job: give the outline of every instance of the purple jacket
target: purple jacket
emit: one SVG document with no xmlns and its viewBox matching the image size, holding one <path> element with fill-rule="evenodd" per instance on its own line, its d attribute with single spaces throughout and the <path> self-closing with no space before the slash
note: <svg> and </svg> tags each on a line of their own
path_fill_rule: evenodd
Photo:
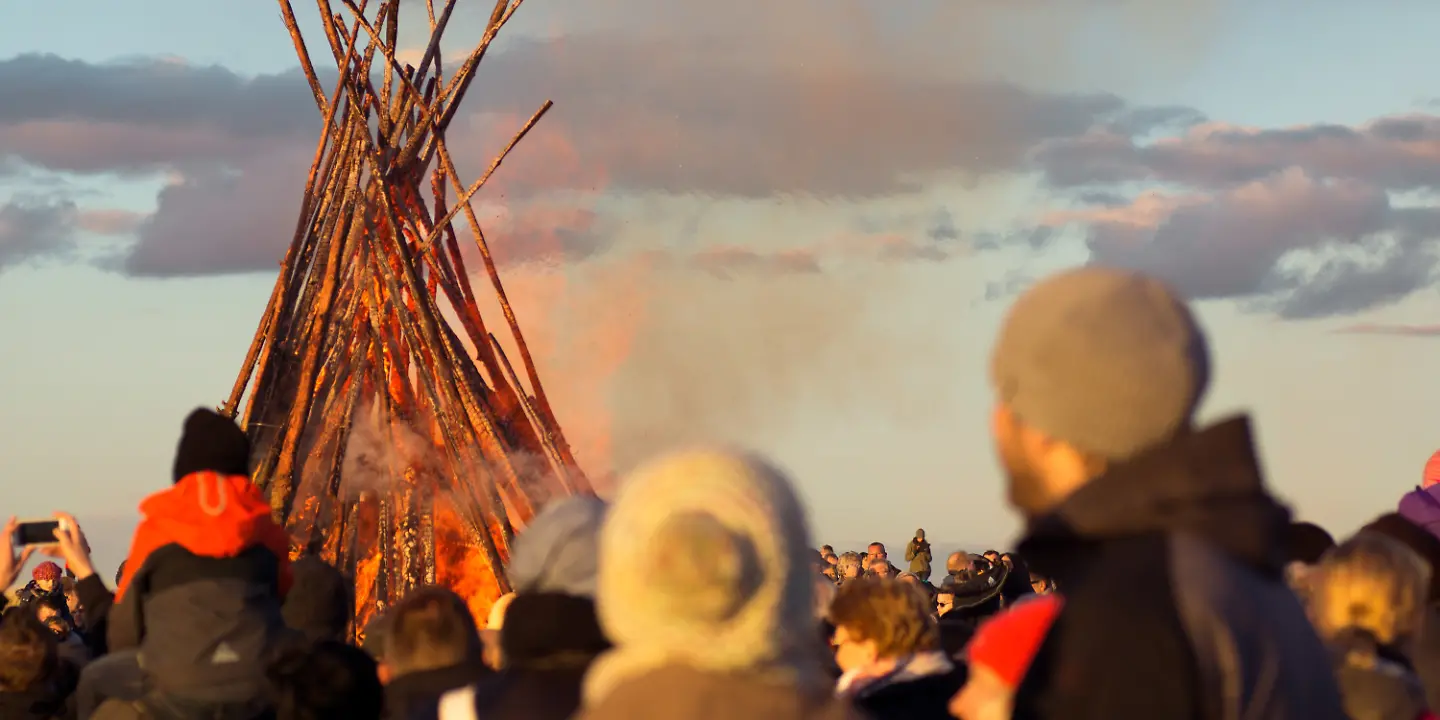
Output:
<svg viewBox="0 0 1440 720">
<path fill-rule="evenodd" d="M 1398 513 L 1414 524 L 1423 528 L 1436 537 L 1440 539 L 1440 483 L 1425 489 L 1417 488 L 1403 496 L 1399 504 Z"/>
</svg>

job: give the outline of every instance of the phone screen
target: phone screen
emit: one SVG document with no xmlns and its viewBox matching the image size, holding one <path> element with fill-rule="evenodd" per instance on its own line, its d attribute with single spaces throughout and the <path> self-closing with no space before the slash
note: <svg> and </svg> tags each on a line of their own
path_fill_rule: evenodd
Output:
<svg viewBox="0 0 1440 720">
<path fill-rule="evenodd" d="M 33 545 L 52 544 L 56 542 L 55 532 L 59 527 L 59 521 L 22 522 L 17 527 L 15 535 L 15 543 L 22 546 Z"/>
</svg>

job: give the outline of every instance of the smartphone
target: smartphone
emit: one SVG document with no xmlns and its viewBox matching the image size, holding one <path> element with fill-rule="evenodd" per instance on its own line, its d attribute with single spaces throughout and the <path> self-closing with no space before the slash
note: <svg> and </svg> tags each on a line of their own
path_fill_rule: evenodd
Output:
<svg viewBox="0 0 1440 720">
<path fill-rule="evenodd" d="M 56 520 L 42 520 L 21 522 L 17 526 L 13 540 L 14 546 L 45 545 L 54 544 L 56 540 L 56 532 L 60 527 L 61 523 Z"/>
</svg>

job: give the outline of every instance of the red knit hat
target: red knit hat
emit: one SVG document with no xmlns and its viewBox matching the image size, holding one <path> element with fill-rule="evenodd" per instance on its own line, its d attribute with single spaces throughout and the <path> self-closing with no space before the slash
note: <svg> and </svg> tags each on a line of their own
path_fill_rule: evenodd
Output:
<svg viewBox="0 0 1440 720">
<path fill-rule="evenodd" d="M 1063 599 L 1058 594 L 1031 595 L 981 624 L 966 650 L 970 663 L 984 666 L 993 672 L 1010 688 L 1018 686 L 1055 619 L 1063 606 Z"/>
<path fill-rule="evenodd" d="M 33 579 L 38 580 L 56 581 L 60 579 L 62 573 L 60 568 L 56 563 L 47 561 L 42 563 L 35 568 L 33 572 Z"/>
<path fill-rule="evenodd" d="M 1440 482 L 1440 451 L 1436 451 L 1429 459 L 1425 465 L 1422 477 L 1421 488 L 1427 488 Z"/>
</svg>

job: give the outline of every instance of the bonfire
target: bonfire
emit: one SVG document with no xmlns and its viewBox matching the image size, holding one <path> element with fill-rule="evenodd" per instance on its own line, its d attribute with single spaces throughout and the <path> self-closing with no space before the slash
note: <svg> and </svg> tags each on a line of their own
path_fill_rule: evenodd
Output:
<svg viewBox="0 0 1440 720">
<path fill-rule="evenodd" d="M 547 498 L 589 490 L 548 402 L 470 199 L 552 104 L 547 101 L 522 125 L 477 181 L 461 182 L 444 134 L 492 41 L 520 5 L 520 0 L 498 0 L 480 42 L 448 77 L 441 67 L 440 42 L 457 0 L 440 9 L 426 0 L 431 39 L 417 66 L 396 61 L 400 0 L 387 0 L 368 13 L 365 2 L 318 0 L 328 47 L 340 72 L 328 95 L 317 73 L 288 0 L 278 2 L 324 124 L 301 202 L 297 226 L 269 301 L 230 396 L 221 409 L 244 427 L 255 447 L 254 481 L 268 493 L 275 516 L 291 533 L 295 553 L 315 552 L 356 580 L 356 636 L 372 616 L 416 586 L 438 582 L 463 594 L 480 617 L 509 586 L 504 571 L 512 536 Z M 517 370 L 479 309 L 453 220 L 465 220 L 502 316 L 521 370 Z"/>
</svg>

